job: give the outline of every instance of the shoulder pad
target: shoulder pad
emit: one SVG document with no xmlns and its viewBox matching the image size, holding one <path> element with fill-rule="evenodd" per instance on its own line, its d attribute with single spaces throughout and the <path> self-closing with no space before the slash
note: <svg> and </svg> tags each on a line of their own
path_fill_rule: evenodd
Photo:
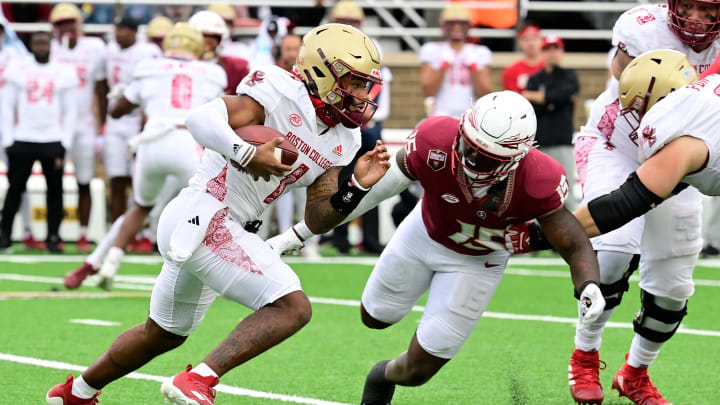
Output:
<svg viewBox="0 0 720 405">
<path fill-rule="evenodd" d="M 556 193 L 565 175 L 565 170 L 559 163 L 549 156 L 536 149 L 532 149 L 523 160 L 522 165 L 525 176 L 524 186 L 527 194 L 534 199 L 544 199 L 549 197 Z"/>
</svg>

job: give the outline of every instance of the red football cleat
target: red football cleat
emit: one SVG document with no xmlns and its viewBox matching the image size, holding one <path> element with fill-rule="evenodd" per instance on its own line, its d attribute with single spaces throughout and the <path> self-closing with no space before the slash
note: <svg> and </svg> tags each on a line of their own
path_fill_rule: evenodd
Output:
<svg viewBox="0 0 720 405">
<path fill-rule="evenodd" d="M 81 266 L 74 271 L 66 275 L 64 279 L 64 284 L 67 289 L 75 289 L 79 287 L 85 279 L 90 275 L 96 274 L 98 270 L 94 268 L 90 263 L 84 262 Z"/>
<path fill-rule="evenodd" d="M 165 381 L 161 387 L 161 393 L 165 396 L 166 402 L 177 405 L 214 405 L 214 400 L 217 392 L 212 388 L 219 383 L 219 378 L 211 376 L 203 377 L 196 373 L 190 372 L 192 366 L 188 365 L 185 371 L 176 375 L 170 380 Z"/>
<path fill-rule="evenodd" d="M 77 240 L 76 244 L 76 248 L 77 252 L 82 253 L 89 253 L 91 250 L 91 246 L 85 235 L 83 235 Z"/>
<path fill-rule="evenodd" d="M 152 241 L 147 237 L 143 237 L 138 240 L 136 247 L 135 253 L 144 254 L 152 254 L 154 250 L 154 246 Z"/>
<path fill-rule="evenodd" d="M 586 352 L 579 349 L 575 349 L 571 357 L 569 367 L 569 382 L 571 395 L 577 404 L 602 404 L 604 397 L 602 387 L 599 378 L 599 370 L 606 368 L 605 362 L 599 360 L 599 352 Z"/>
<path fill-rule="evenodd" d="M 32 236 L 34 235 L 29 235 L 28 237 L 22 240 L 23 247 L 27 250 L 45 250 L 45 243 L 37 240 Z"/>
<path fill-rule="evenodd" d="M 612 389 L 617 390 L 620 398 L 624 396 L 637 405 L 672 405 L 660 394 L 655 386 L 651 381 L 647 372 L 647 368 L 635 368 L 626 363 L 628 355 L 626 355 L 626 361 L 613 379 Z"/>
<path fill-rule="evenodd" d="M 46 394 L 46 400 L 48 405 L 94 405 L 99 403 L 98 397 L 102 391 L 98 391 L 92 398 L 86 399 L 76 397 L 72 393 L 73 375 L 69 374 L 65 382 L 54 387 Z"/>
</svg>

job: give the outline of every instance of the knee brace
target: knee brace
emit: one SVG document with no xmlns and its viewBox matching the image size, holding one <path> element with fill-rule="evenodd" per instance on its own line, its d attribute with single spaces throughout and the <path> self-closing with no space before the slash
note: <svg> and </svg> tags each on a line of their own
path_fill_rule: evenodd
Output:
<svg viewBox="0 0 720 405">
<path fill-rule="evenodd" d="M 687 300 L 681 309 L 677 310 L 671 310 L 665 309 L 657 305 L 655 296 L 645 290 L 641 290 L 641 309 L 638 313 L 633 321 L 634 331 L 641 336 L 653 342 L 660 343 L 666 342 L 673 336 L 687 312 Z M 658 328 L 661 323 L 668 326 Z M 664 331 L 656 330 L 658 329 L 664 329 Z"/>
<path fill-rule="evenodd" d="M 600 288 L 606 302 L 605 310 L 613 309 L 621 303 L 623 294 L 629 289 L 629 279 L 639 266 L 640 258 L 640 254 L 635 254 L 630 261 L 626 270 L 618 281 L 610 284 L 605 284 L 601 283 Z"/>
</svg>

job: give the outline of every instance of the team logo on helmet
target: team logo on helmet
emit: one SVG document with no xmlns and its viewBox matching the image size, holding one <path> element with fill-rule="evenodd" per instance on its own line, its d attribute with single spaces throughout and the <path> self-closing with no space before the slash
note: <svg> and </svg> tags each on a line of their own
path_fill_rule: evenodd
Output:
<svg viewBox="0 0 720 405">
<path fill-rule="evenodd" d="M 439 171 L 445 168 L 446 164 L 447 157 L 447 153 L 441 150 L 437 149 L 429 150 L 428 156 L 427 163 L 430 168 L 434 171 Z"/>
<path fill-rule="evenodd" d="M 297 114 L 291 114 L 289 117 L 290 124 L 296 127 L 298 127 L 302 126 L 302 121 L 301 117 Z"/>
</svg>

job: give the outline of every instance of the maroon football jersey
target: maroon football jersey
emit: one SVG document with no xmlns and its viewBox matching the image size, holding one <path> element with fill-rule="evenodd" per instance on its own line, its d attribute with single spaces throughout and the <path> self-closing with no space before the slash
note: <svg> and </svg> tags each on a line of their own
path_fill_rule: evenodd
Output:
<svg viewBox="0 0 720 405">
<path fill-rule="evenodd" d="M 506 180 L 491 187 L 483 199 L 474 199 L 469 189 L 458 182 L 451 169 L 452 147 L 459 128 L 459 121 L 453 117 L 437 116 L 423 121 L 410 136 L 405 147 L 407 168 L 425 189 L 422 199 L 422 217 L 428 233 L 433 240 L 456 252 L 468 255 L 483 255 L 495 250 L 504 250 L 503 231 L 509 225 L 527 221 L 552 211 L 563 205 L 568 191 L 568 187 L 563 167 L 549 156 L 533 148 Z"/>
<path fill-rule="evenodd" d="M 237 87 L 242 80 L 249 72 L 249 64 L 247 60 L 240 58 L 228 56 L 221 56 L 219 60 L 220 64 L 226 72 L 227 78 L 227 86 L 224 93 L 235 96 Z"/>
</svg>

